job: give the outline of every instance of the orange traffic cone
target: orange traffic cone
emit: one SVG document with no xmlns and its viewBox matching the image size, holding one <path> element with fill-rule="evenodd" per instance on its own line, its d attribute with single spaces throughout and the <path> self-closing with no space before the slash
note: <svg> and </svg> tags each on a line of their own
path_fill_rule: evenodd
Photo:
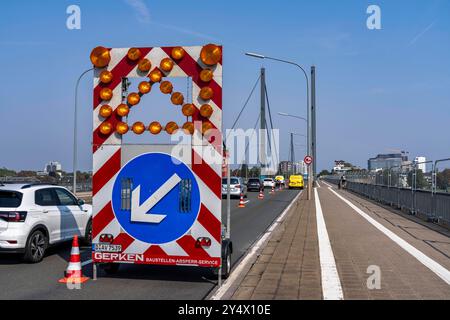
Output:
<svg viewBox="0 0 450 320">
<path fill-rule="evenodd" d="M 78 241 L 78 237 L 76 234 L 73 239 L 70 259 L 68 267 L 65 273 L 65 277 L 59 280 L 60 283 L 83 283 L 90 279 L 82 275 L 80 256 L 79 246 Z"/>
<path fill-rule="evenodd" d="M 258 196 L 258 199 L 262 199 L 260 200 L 264 199 L 264 193 L 262 189 L 261 188 Z"/>
<path fill-rule="evenodd" d="M 273 184 L 270 192 L 271 194 L 275 193 L 275 190 Z"/>
<path fill-rule="evenodd" d="M 240 199 L 238 207 L 243 208 L 245 207 L 245 205 L 243 197 L 243 193 L 240 194 Z"/>
</svg>

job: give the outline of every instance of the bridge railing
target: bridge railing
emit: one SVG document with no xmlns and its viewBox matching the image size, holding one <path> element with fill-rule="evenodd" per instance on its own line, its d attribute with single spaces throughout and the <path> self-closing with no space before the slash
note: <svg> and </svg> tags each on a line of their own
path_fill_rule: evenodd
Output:
<svg viewBox="0 0 450 320">
<path fill-rule="evenodd" d="M 412 215 L 416 215 L 428 221 L 450 227 L 450 158 L 434 161 L 430 161 L 391 168 L 374 172 L 362 171 L 353 171 L 345 173 L 346 183 L 346 189 L 378 202 L 388 205 Z M 331 183 L 338 184 L 343 174 L 327 176 L 323 179 Z M 422 164 L 431 166 L 431 170 L 424 172 L 418 168 L 423 168 Z"/>
</svg>

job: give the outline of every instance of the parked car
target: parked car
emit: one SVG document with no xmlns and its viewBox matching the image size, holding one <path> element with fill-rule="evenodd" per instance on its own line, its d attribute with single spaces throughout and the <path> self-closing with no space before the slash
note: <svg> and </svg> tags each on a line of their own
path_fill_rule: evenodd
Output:
<svg viewBox="0 0 450 320">
<path fill-rule="evenodd" d="M 246 197 L 247 189 L 242 178 L 238 177 L 230 177 L 230 196 L 233 197 L 240 197 L 241 193 Z M 222 198 L 226 198 L 227 196 L 227 178 L 222 178 Z"/>
<path fill-rule="evenodd" d="M 25 261 L 33 263 L 40 262 L 44 257 L 48 247 L 56 243 L 72 240 L 74 235 L 78 235 L 86 242 L 90 242 L 92 234 L 92 206 L 77 198 L 66 188 L 57 186 L 37 184 L 0 184 L 0 252 L 22 253 Z"/>
<path fill-rule="evenodd" d="M 304 180 L 302 175 L 291 175 L 289 178 L 289 185 L 288 183 L 289 189 L 295 188 L 298 188 L 303 189 L 304 187 Z"/>
<path fill-rule="evenodd" d="M 270 188 L 275 187 L 275 182 L 273 178 L 264 178 L 263 183 L 263 184 L 265 188 L 268 187 Z"/>
<path fill-rule="evenodd" d="M 260 191 L 263 186 L 263 184 L 259 178 L 249 178 L 248 182 L 247 183 L 247 190 L 250 191 Z"/>
</svg>

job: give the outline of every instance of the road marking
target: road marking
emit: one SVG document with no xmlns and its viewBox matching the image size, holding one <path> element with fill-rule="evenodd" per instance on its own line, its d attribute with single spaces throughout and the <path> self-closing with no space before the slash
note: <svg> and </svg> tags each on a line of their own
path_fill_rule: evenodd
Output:
<svg viewBox="0 0 450 320">
<path fill-rule="evenodd" d="M 281 222 L 294 203 L 298 200 L 303 191 L 300 191 L 298 195 L 294 198 L 288 206 L 272 224 L 267 230 L 251 248 L 247 252 L 240 262 L 232 271 L 229 276 L 224 282 L 221 287 L 219 287 L 210 300 L 220 300 L 227 292 L 233 284 L 237 281 L 238 277 L 242 271 L 255 259 L 255 256 L 259 250 L 265 243 L 275 229 Z"/>
<path fill-rule="evenodd" d="M 329 187 L 330 191 L 343 201 L 375 227 L 384 234 L 428 268 L 443 280 L 450 286 L 450 271 L 448 270 L 437 262 L 429 257 L 419 250 L 401 238 L 393 232 L 385 227 L 383 225 L 372 218 L 366 213 L 356 206 L 351 202 L 333 190 Z"/>
<path fill-rule="evenodd" d="M 242 203 L 246 204 L 251 201 L 249 200 L 247 200 Z"/>
<path fill-rule="evenodd" d="M 344 298 L 341 284 L 335 261 L 324 218 L 317 189 L 318 188 L 314 188 L 315 199 L 316 215 L 318 237 L 319 253 L 321 272 L 322 291 L 324 300 L 343 300 Z"/>
<path fill-rule="evenodd" d="M 90 264 L 93 262 L 91 258 L 90 260 L 85 261 L 81 263 L 81 265 L 82 267 Z"/>
</svg>

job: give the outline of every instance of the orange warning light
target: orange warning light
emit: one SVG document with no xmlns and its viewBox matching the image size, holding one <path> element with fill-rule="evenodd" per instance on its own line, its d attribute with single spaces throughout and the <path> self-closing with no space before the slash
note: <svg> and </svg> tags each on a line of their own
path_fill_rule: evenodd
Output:
<svg viewBox="0 0 450 320">
<path fill-rule="evenodd" d="M 183 115 L 188 116 L 186 117 L 191 116 L 195 113 L 195 109 L 196 109 L 194 105 L 192 104 L 184 104 L 182 108 L 182 111 Z"/>
<path fill-rule="evenodd" d="M 222 56 L 222 52 L 220 48 L 216 45 L 212 44 L 206 44 L 202 49 L 200 53 L 200 58 L 203 63 L 210 66 L 215 65 L 220 61 Z"/>
<path fill-rule="evenodd" d="M 128 115 L 129 113 L 129 107 L 125 104 L 120 104 L 116 109 L 116 111 L 117 115 L 123 117 Z"/>
<path fill-rule="evenodd" d="M 101 116 L 105 118 L 106 118 L 110 117 L 112 113 L 112 109 L 111 106 L 107 105 L 102 105 L 99 112 L 100 116 Z"/>
<path fill-rule="evenodd" d="M 205 104 L 201 106 L 200 110 L 200 114 L 204 117 L 208 118 L 212 115 L 213 111 L 212 106 L 208 104 Z"/>
<path fill-rule="evenodd" d="M 166 72 L 170 72 L 173 68 L 174 65 L 172 60 L 169 58 L 165 58 L 161 60 L 160 65 L 160 69 Z"/>
<path fill-rule="evenodd" d="M 184 101 L 184 97 L 182 93 L 178 92 L 174 92 L 171 97 L 171 102 L 175 105 L 182 105 Z"/>
<path fill-rule="evenodd" d="M 103 100 L 110 100 L 112 98 L 113 94 L 112 90 L 109 88 L 102 88 L 100 92 L 100 98 Z"/>
<path fill-rule="evenodd" d="M 156 135 L 160 133 L 162 129 L 162 127 L 160 123 L 156 121 L 155 121 L 151 123 L 150 122 L 149 128 L 148 128 L 151 133 Z"/>
<path fill-rule="evenodd" d="M 100 68 L 106 67 L 109 63 L 111 59 L 110 53 L 108 49 L 104 47 L 100 46 L 99 46 L 95 48 L 94 48 L 91 53 L 90 55 L 90 59 L 92 63 L 95 67 Z"/>
<path fill-rule="evenodd" d="M 112 125 L 108 122 L 105 122 L 100 125 L 100 129 L 99 129 L 102 134 L 107 135 L 111 133 L 112 129 Z"/>
<path fill-rule="evenodd" d="M 200 98 L 204 100 L 208 100 L 212 98 L 213 96 L 213 89 L 207 86 L 201 89 L 199 94 Z"/>
<path fill-rule="evenodd" d="M 132 106 L 133 106 L 139 103 L 140 101 L 140 95 L 137 93 L 130 93 L 127 98 L 127 102 Z"/>
<path fill-rule="evenodd" d="M 132 126 L 132 131 L 136 134 L 140 135 L 141 134 L 145 131 L 145 125 L 141 122 L 135 122 Z"/>
<path fill-rule="evenodd" d="M 106 70 L 101 72 L 99 78 L 100 78 L 100 82 L 104 83 L 102 84 L 107 84 L 111 82 L 113 78 L 113 74 L 109 71 Z"/>
</svg>

